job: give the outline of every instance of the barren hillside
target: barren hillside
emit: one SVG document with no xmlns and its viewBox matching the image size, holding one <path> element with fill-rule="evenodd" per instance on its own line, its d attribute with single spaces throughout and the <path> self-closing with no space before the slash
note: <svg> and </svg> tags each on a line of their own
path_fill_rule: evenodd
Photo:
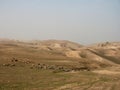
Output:
<svg viewBox="0 0 120 90">
<path fill-rule="evenodd" d="M 80 45 L 77 43 L 72 42 L 63 40 L 52 40 L 38 41 L 24 42 L 8 40 L 0 41 L 0 52 L 2 56 L 0 57 L 6 56 L 7 60 L 11 59 L 12 58 L 29 58 L 31 61 L 36 62 L 45 62 L 43 61 L 51 62 L 55 60 L 56 60 L 57 63 L 58 61 L 65 62 L 69 62 L 68 64 L 72 64 L 70 62 L 73 62 L 78 64 L 79 67 L 79 64 L 87 63 L 87 65 L 91 68 L 97 68 L 109 66 L 113 65 L 118 64 L 120 63 L 120 43 L 113 43 L 105 42 L 107 43 L 98 44 L 90 46 L 86 46 Z M 5 59 L 4 61 L 6 61 Z"/>
<path fill-rule="evenodd" d="M 34 41 L 27 41 L 27 42 L 11 40 L 5 40 L 1 39 L 0 42 L 0 89 L 5 90 L 9 90 L 9 88 L 13 90 L 23 89 L 28 90 L 70 90 L 98 90 L 97 88 L 99 84 L 104 83 L 98 88 L 103 88 L 99 90 L 118 90 L 120 81 L 118 77 L 120 74 L 119 66 L 120 62 L 120 43 L 118 42 L 107 42 L 88 46 L 84 46 L 77 43 L 72 42 L 63 40 L 56 40 Z M 117 78 L 118 83 L 116 82 L 115 82 L 115 78 Z M 110 86 L 109 88 L 105 87 L 109 85 Z M 117 89 L 112 89 L 112 88 L 116 88 Z M 112 82 L 116 83 L 112 84 Z M 106 76 L 101 76 L 104 75 Z"/>
</svg>

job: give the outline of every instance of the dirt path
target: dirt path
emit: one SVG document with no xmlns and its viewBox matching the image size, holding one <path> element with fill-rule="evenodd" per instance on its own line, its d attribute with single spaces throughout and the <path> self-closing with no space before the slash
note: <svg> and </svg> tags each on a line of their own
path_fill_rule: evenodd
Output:
<svg viewBox="0 0 120 90">
<path fill-rule="evenodd" d="M 93 73 L 105 74 L 111 75 L 112 73 L 112 75 L 115 74 L 120 74 L 120 72 L 119 71 L 115 71 L 105 70 L 96 70 L 92 72 L 95 72 Z"/>
<path fill-rule="evenodd" d="M 105 74 L 110 75 L 114 75 L 118 74 L 119 76 L 120 72 L 120 65 L 116 65 L 118 66 L 114 66 L 103 69 L 99 70 L 95 70 L 93 71 L 94 73 Z"/>
</svg>

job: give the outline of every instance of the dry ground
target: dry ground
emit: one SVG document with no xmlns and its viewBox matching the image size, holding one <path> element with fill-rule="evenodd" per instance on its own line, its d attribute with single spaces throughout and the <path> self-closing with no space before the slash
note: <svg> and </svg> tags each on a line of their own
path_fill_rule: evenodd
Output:
<svg viewBox="0 0 120 90">
<path fill-rule="evenodd" d="M 51 52 L 52 51 L 41 50 L 34 48 L 28 45 L 19 44 L 1 43 L 0 46 L 0 90 L 119 90 L 120 88 L 120 66 L 116 64 L 110 64 L 112 65 L 106 63 L 100 64 L 99 63 L 95 64 L 97 62 L 91 62 L 88 60 L 84 58 L 82 58 L 82 60 L 87 62 L 82 62 L 81 59 L 75 58 L 70 58 L 55 50 Z M 42 69 L 38 68 L 39 63 L 40 64 L 45 64 L 49 66 L 55 65 L 54 69 L 47 69 L 46 68 Z M 90 68 L 90 70 L 85 70 L 87 69 L 81 70 L 75 70 L 77 67 L 77 69 L 81 67 L 82 66 L 86 66 Z M 57 69 L 56 71 L 55 67 L 56 68 L 60 66 L 60 67 L 64 68 L 61 70 Z M 71 70 L 69 71 L 64 71 L 63 69 L 66 68 Z M 98 67 L 100 68 L 92 68 L 94 67 L 92 66 L 97 67 L 96 65 L 102 65 Z"/>
</svg>

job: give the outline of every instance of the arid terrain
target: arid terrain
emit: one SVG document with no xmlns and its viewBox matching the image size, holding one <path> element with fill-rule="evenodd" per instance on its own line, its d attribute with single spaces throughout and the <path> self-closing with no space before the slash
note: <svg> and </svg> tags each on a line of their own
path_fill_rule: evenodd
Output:
<svg viewBox="0 0 120 90">
<path fill-rule="evenodd" d="M 97 44 L 93 44 L 85 46 L 80 44 L 64 40 L 59 40 L 29 41 L 25 41 L 27 42 L 5 39 L 0 39 L 0 90 L 119 90 L 120 88 L 120 42 L 106 42 Z"/>
</svg>

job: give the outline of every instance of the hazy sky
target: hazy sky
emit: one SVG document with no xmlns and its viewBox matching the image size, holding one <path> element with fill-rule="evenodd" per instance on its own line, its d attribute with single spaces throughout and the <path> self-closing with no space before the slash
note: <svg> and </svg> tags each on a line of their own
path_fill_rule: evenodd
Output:
<svg viewBox="0 0 120 90">
<path fill-rule="evenodd" d="M 85 44 L 100 42 L 109 41 L 120 41 L 120 0 L 0 0 L 0 38 L 21 39 L 29 40 L 32 39 L 41 39 L 39 40 L 48 39 L 52 39 L 69 40 Z"/>
</svg>

